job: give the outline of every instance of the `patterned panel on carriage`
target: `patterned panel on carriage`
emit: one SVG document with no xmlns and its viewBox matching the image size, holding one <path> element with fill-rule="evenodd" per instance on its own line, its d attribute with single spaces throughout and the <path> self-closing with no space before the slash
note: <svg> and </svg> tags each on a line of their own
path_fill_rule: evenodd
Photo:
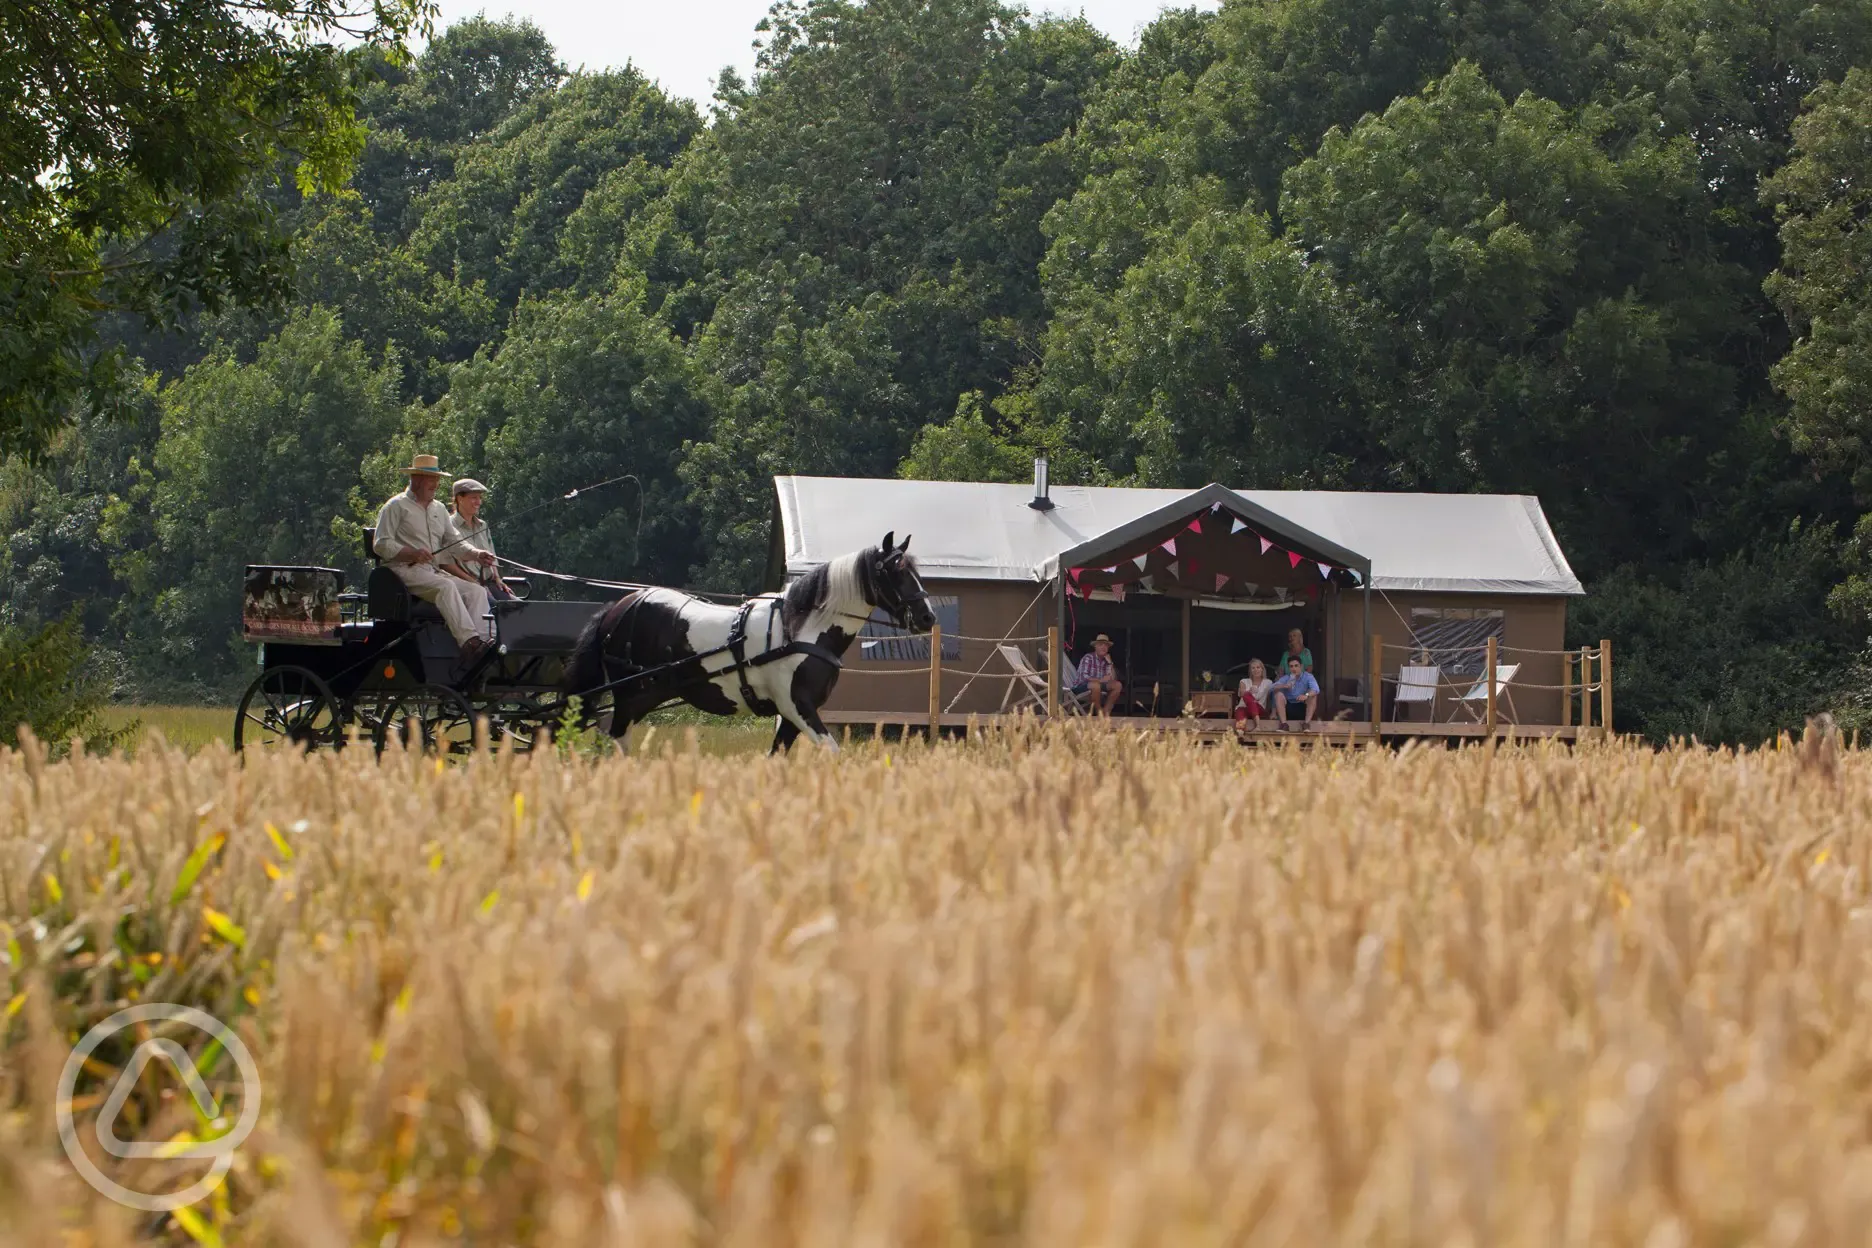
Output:
<svg viewBox="0 0 1872 1248">
<path fill-rule="evenodd" d="M 500 652 L 499 660 L 486 677 L 486 686 L 520 690 L 555 691 L 578 636 L 594 615 L 605 607 L 605 603 L 540 600 L 536 601 L 502 601 L 492 603 Z"/>
</svg>

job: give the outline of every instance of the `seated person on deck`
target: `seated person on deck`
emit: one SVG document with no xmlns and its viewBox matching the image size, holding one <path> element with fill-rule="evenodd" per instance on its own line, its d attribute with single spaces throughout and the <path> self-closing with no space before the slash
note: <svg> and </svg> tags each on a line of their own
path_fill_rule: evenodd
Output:
<svg viewBox="0 0 1872 1248">
<path fill-rule="evenodd" d="M 1286 658 L 1287 674 L 1273 683 L 1274 716 L 1283 732 L 1288 730 L 1288 721 L 1295 718 L 1303 719 L 1303 726 L 1316 720 L 1320 691 L 1320 686 L 1312 673 L 1303 669 L 1301 657 L 1290 653 Z M 1297 716 L 1294 712 L 1304 712 Z"/>
<path fill-rule="evenodd" d="M 1109 717 L 1122 691 L 1122 683 L 1116 678 L 1114 666 L 1110 659 L 1111 638 L 1102 632 L 1094 639 L 1093 646 L 1078 662 L 1073 692 L 1089 692 L 1089 708 L 1096 715 L 1100 714 Z"/>
<path fill-rule="evenodd" d="M 1258 729 L 1260 721 L 1272 715 L 1273 682 L 1268 678 L 1266 665 L 1257 658 L 1250 661 L 1248 671 L 1238 686 L 1238 700 L 1233 715 L 1238 732 L 1250 722 Z"/>
</svg>

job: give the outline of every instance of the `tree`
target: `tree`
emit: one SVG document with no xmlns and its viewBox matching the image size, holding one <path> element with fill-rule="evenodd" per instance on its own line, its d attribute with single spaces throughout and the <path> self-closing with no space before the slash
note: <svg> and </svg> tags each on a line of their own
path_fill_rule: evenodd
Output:
<svg viewBox="0 0 1872 1248">
<path fill-rule="evenodd" d="M 306 0 L 256 13 L 250 5 L 207 0 L 144 0 L 107 4 L 53 1 L 0 7 L 0 340 L 0 453 L 41 454 L 80 401 L 108 407 L 120 393 L 120 353 L 99 348 L 97 313 L 120 308 L 157 325 L 173 325 L 191 310 L 274 299 L 286 291 L 285 240 L 273 207 L 254 191 L 291 163 L 302 186 L 336 188 L 348 174 L 363 137 L 354 120 L 358 70 L 400 44 L 427 12 L 422 0 Z"/>
<path fill-rule="evenodd" d="M 195 366 L 162 392 L 162 434 L 154 457 L 158 477 L 153 493 L 158 545 L 135 570 L 132 590 L 155 609 L 143 620 L 142 645 L 179 677 L 222 680 L 232 673 L 238 627 L 241 568 L 247 564 L 324 565 L 356 570 L 363 564 L 362 552 L 341 542 L 334 522 L 346 514 L 351 494 L 363 485 L 361 462 L 391 440 L 400 425 L 399 368 L 394 354 L 374 363 L 359 342 L 346 342 L 338 313 L 317 307 L 293 313 L 279 334 L 261 344 L 251 364 L 222 352 Z"/>
<path fill-rule="evenodd" d="M 1788 429 L 1796 448 L 1825 467 L 1847 472 L 1862 503 L 1872 502 L 1872 292 L 1867 279 L 1872 273 L 1872 145 L 1872 73 L 1854 68 L 1841 83 L 1824 85 L 1811 96 L 1807 112 L 1794 126 L 1794 157 L 1764 185 L 1764 194 L 1779 215 L 1782 264 L 1765 283 L 1797 336 L 1791 350 L 1773 367 L 1774 382 L 1789 396 Z"/>
<path fill-rule="evenodd" d="M 402 239 L 415 224 L 408 212 L 412 200 L 454 176 L 456 157 L 465 146 L 490 135 L 522 105 L 559 87 L 567 73 L 544 34 L 531 21 L 494 20 L 478 15 L 452 25 L 434 39 L 408 68 L 391 66 L 364 91 L 358 108 L 370 131 L 351 184 L 364 197 L 379 228 Z"/>
<path fill-rule="evenodd" d="M 526 292 L 539 297 L 572 284 L 578 271 L 561 261 L 560 237 L 570 220 L 613 171 L 632 170 L 631 176 L 660 185 L 663 174 L 699 131 L 700 119 L 689 101 L 670 99 L 634 69 L 576 77 L 558 90 L 533 97 L 488 139 L 458 153 L 454 177 L 439 184 L 412 206 L 419 219 L 411 238 L 412 250 L 433 270 L 466 285 L 482 282 L 500 307 L 510 310 Z"/>
<path fill-rule="evenodd" d="M 694 522 L 676 471 L 682 445 L 700 434 L 706 423 L 680 346 L 645 306 L 645 284 L 637 278 L 600 295 L 523 302 L 499 351 L 462 367 L 436 419 L 436 443 L 448 449 L 458 473 L 480 475 L 492 489 L 488 512 L 499 551 L 535 565 L 603 577 L 681 583 L 699 550 Z M 634 473 L 638 483 L 541 510 L 509 524 L 502 518 L 586 484 Z"/>
</svg>

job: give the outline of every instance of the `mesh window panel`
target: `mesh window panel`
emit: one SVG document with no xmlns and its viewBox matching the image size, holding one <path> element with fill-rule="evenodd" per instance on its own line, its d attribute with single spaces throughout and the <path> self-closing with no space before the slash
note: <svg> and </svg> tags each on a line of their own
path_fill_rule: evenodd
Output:
<svg viewBox="0 0 1872 1248">
<path fill-rule="evenodd" d="M 865 660 L 928 662 L 930 655 L 929 636 L 925 633 L 910 633 L 897 628 L 881 610 L 875 612 L 860 633 L 860 653 Z M 947 662 L 961 658 L 961 643 L 956 636 L 961 631 L 959 598 L 955 596 L 933 596 L 928 601 L 943 631 L 943 660 Z"/>
<path fill-rule="evenodd" d="M 1485 646 L 1490 635 L 1495 638 L 1499 649 L 1505 639 L 1505 620 L 1500 610 L 1412 608 L 1411 615 L 1413 661 L 1421 651 L 1429 651 L 1429 662 L 1439 667 L 1445 679 L 1481 679 L 1486 658 Z"/>
</svg>

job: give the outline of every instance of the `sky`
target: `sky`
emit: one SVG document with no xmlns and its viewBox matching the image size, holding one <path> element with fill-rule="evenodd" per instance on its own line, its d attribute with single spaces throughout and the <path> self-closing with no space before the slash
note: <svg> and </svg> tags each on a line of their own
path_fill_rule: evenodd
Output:
<svg viewBox="0 0 1872 1248">
<path fill-rule="evenodd" d="M 688 96 L 704 107 L 712 96 L 714 79 L 723 65 L 734 64 L 746 78 L 752 74 L 754 28 L 770 7 L 770 0 L 508 0 L 441 0 L 437 29 L 478 13 L 531 19 L 545 33 L 569 68 L 599 70 L 631 63 L 673 95 Z M 1084 16 L 1120 43 L 1134 44 L 1137 32 L 1167 6 L 1164 0 L 1028 0 L 1032 11 Z M 1219 0 L 1181 0 L 1177 7 L 1217 8 Z"/>
</svg>

